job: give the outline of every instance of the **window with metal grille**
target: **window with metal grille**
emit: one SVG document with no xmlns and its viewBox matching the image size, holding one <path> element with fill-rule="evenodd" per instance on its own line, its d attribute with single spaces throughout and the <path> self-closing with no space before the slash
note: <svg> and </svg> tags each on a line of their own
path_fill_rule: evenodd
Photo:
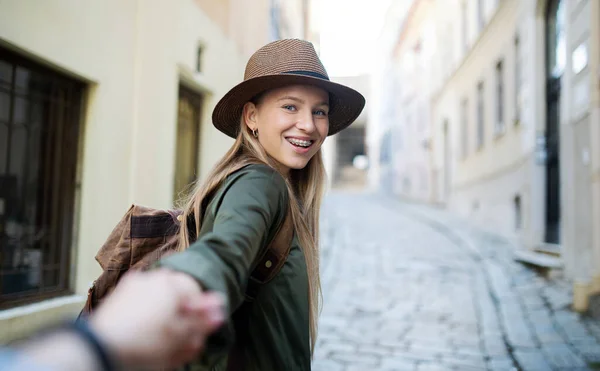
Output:
<svg viewBox="0 0 600 371">
<path fill-rule="evenodd" d="M 174 201 L 177 202 L 190 191 L 190 185 L 196 181 L 199 162 L 200 140 L 201 111 L 203 100 L 203 96 L 183 86 L 179 86 L 177 130 L 175 167 L 174 188 Z"/>
<path fill-rule="evenodd" d="M 484 7 L 485 3 L 484 0 L 478 0 L 477 3 L 477 14 L 478 32 L 482 32 L 485 26 L 486 21 L 485 16 L 485 11 Z"/>
<path fill-rule="evenodd" d="M 467 157 L 469 153 L 469 130 L 468 107 L 468 101 L 465 97 L 461 103 L 461 158 L 463 159 Z"/>
<path fill-rule="evenodd" d="M 484 100 L 485 102 L 484 91 L 484 82 L 479 82 L 477 86 L 477 142 L 476 147 L 479 151 L 484 145 L 485 135 L 485 105 Z"/>
<path fill-rule="evenodd" d="M 79 139 L 81 107 L 84 85 L 0 47 L 0 309 L 67 293 L 69 289 L 70 256 L 76 184 L 76 169 Z"/>
<path fill-rule="evenodd" d="M 461 7 L 461 33 L 463 48 L 464 53 L 467 53 L 469 49 L 469 27 L 468 29 L 469 21 L 468 4 L 466 0 L 463 0 Z"/>
<path fill-rule="evenodd" d="M 517 34 L 514 40 L 515 65 L 514 70 L 515 81 L 514 83 L 515 87 L 514 102 L 515 107 L 515 111 L 514 124 L 517 125 L 520 123 L 522 114 L 522 77 L 521 73 L 522 65 L 520 39 L 519 35 Z"/>
<path fill-rule="evenodd" d="M 523 225 L 522 220 L 523 222 L 522 213 L 522 206 L 521 197 L 520 195 L 516 195 L 513 200 L 514 208 L 515 226 L 515 230 L 517 231 L 521 230 Z"/>
<path fill-rule="evenodd" d="M 504 71 L 503 60 L 499 60 L 496 65 L 496 111 L 495 134 L 498 136 L 503 134 L 505 130 L 504 112 L 505 108 L 504 99 Z"/>
</svg>

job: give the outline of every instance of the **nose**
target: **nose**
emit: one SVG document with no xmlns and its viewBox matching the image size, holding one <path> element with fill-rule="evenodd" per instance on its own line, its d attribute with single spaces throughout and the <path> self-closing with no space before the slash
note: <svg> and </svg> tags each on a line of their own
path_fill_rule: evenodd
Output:
<svg viewBox="0 0 600 371">
<path fill-rule="evenodd" d="M 312 110 L 305 110 L 305 111 L 296 124 L 296 127 L 301 130 L 309 134 L 313 133 L 316 129 L 316 127 L 313 115 Z"/>
</svg>

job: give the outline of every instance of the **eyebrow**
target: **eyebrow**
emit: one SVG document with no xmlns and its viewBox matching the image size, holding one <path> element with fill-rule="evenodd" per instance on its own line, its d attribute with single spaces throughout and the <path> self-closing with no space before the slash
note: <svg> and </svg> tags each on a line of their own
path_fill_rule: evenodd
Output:
<svg viewBox="0 0 600 371">
<path fill-rule="evenodd" d="M 307 103 L 305 101 L 299 98 L 292 96 L 285 96 L 277 100 L 278 102 L 284 100 L 290 100 L 295 101 L 299 103 L 303 104 Z M 316 105 L 319 106 L 325 106 L 329 107 L 329 103 L 325 101 L 322 102 Z"/>
</svg>

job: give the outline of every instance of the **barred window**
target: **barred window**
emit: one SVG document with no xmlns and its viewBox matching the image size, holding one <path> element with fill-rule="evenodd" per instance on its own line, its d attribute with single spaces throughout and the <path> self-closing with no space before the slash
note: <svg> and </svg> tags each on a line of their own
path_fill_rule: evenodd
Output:
<svg viewBox="0 0 600 371">
<path fill-rule="evenodd" d="M 469 151 L 469 131 L 468 108 L 468 101 L 466 98 L 461 101 L 461 158 L 467 158 Z"/>
<path fill-rule="evenodd" d="M 485 107 L 484 86 L 484 82 L 479 82 L 477 86 L 477 145 L 476 149 L 480 149 L 484 146 L 485 136 Z"/>
<path fill-rule="evenodd" d="M 201 110 L 203 102 L 203 96 L 181 85 L 179 89 L 178 104 L 177 131 L 174 185 L 174 201 L 178 201 L 190 191 L 190 186 L 197 180 L 197 172 L 199 167 Z"/>
<path fill-rule="evenodd" d="M 500 135 L 504 133 L 505 127 L 504 112 L 505 108 L 504 99 L 504 69 L 503 62 L 501 59 L 496 65 L 496 115 L 495 134 Z"/>
<path fill-rule="evenodd" d="M 0 47 L 0 309 L 67 293 L 69 289 L 70 256 L 76 186 L 76 169 L 79 140 L 81 108 L 84 85 L 11 52 Z"/>
<path fill-rule="evenodd" d="M 515 63 L 514 72 L 515 80 L 514 84 L 515 88 L 514 98 L 515 110 L 514 124 L 517 125 L 520 123 L 522 114 L 522 65 L 521 48 L 519 35 L 517 35 L 514 40 Z"/>
</svg>

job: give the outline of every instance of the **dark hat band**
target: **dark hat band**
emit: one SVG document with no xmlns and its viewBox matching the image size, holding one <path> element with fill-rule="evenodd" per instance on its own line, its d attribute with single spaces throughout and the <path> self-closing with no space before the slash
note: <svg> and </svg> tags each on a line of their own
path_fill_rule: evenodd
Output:
<svg viewBox="0 0 600 371">
<path fill-rule="evenodd" d="M 316 72 L 310 71 L 304 71 L 300 70 L 298 71 L 291 71 L 283 72 L 283 74 L 303 75 L 306 76 L 314 77 L 322 79 L 329 81 L 329 78 L 326 76 L 322 74 Z"/>
</svg>

